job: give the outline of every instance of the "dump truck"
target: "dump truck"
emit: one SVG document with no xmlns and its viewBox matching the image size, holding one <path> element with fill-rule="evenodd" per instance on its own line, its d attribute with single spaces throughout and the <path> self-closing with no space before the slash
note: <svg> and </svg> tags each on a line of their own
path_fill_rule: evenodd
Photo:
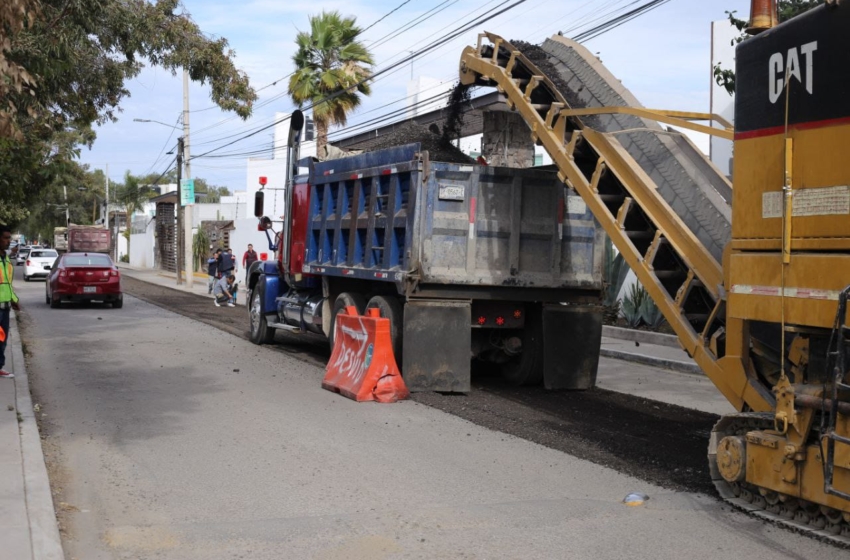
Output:
<svg viewBox="0 0 850 560">
<path fill-rule="evenodd" d="M 70 252 L 86 252 L 109 253 L 111 246 L 111 233 L 109 229 L 101 226 L 91 226 L 70 224 L 67 230 L 67 250 Z"/>
<path fill-rule="evenodd" d="M 721 497 L 745 511 L 847 544 L 850 533 L 850 356 L 847 301 L 850 291 L 850 167 L 841 153 L 850 142 L 850 104 L 847 100 L 847 68 L 850 63 L 850 6 L 832 1 L 777 26 L 775 2 L 753 2 L 767 11 L 754 13 L 751 23 L 756 35 L 737 45 L 735 128 L 713 115 L 647 109 L 627 103 L 605 106 L 617 86 L 604 83 L 595 97 L 583 85 L 600 77 L 594 57 L 566 37 L 552 37 L 533 58 L 503 38 L 487 32 L 461 54 L 460 77 L 462 84 L 497 88 L 528 125 L 530 136 L 548 152 L 571 193 L 580 196 L 665 316 L 683 347 L 738 412 L 722 416 L 708 441 L 708 461 L 712 478 Z M 657 122 L 734 139 L 733 188 L 707 187 L 713 173 L 709 161 L 698 161 L 675 149 L 685 141 L 679 133 L 661 128 Z M 677 166 L 692 179 L 692 191 L 667 188 L 677 173 L 665 173 L 664 166 Z M 615 119 L 630 119 L 639 126 L 616 126 Z M 697 124 L 699 120 L 721 122 L 720 127 Z M 727 210 L 720 201 L 726 196 L 732 204 Z"/>
<path fill-rule="evenodd" d="M 68 227 L 54 227 L 54 237 L 53 246 L 59 253 L 68 251 Z"/>
<path fill-rule="evenodd" d="M 550 388 L 587 389 L 595 383 L 601 337 L 601 300 L 604 235 L 579 195 L 568 190 L 553 170 L 506 168 L 436 161 L 417 143 L 326 161 L 303 160 L 291 170 L 281 230 L 272 237 L 274 222 L 266 216 L 261 221 L 277 259 L 255 263 L 248 273 L 250 339 L 258 345 L 272 340 L 276 330 L 323 335 L 332 341 L 336 316 L 352 305 L 362 314 L 366 308 L 377 308 L 389 322 L 395 358 L 411 391 L 469 392 L 472 361 L 492 364 L 506 380 L 519 384 L 543 383 Z M 254 214 L 262 215 L 262 190 Z M 573 359 L 562 360 L 563 349 L 568 349 Z"/>
</svg>

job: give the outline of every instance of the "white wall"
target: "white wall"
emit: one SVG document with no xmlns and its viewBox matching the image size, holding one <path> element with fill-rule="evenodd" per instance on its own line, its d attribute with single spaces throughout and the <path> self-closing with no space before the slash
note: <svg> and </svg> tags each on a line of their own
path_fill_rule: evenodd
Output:
<svg viewBox="0 0 850 560">
<path fill-rule="evenodd" d="M 130 265 L 139 268 L 154 268 L 154 228 L 152 224 L 145 233 L 131 234 L 130 239 Z"/>
<path fill-rule="evenodd" d="M 253 214 L 253 201 L 256 193 L 260 188 L 259 177 L 266 176 L 268 181 L 265 190 L 264 210 L 266 215 L 278 220 L 284 209 L 284 191 L 286 171 L 285 159 L 258 159 L 250 158 L 247 163 L 247 174 L 246 189 L 251 208 L 246 210 L 244 214 L 240 212 L 240 219 L 245 219 Z"/>
<path fill-rule="evenodd" d="M 236 206 L 236 210 L 232 218 L 226 218 L 229 219 L 242 219 L 252 217 L 253 213 L 253 198 L 249 199 L 247 191 L 235 191 L 231 196 L 222 196 L 220 202 L 224 205 L 230 204 Z"/>
<path fill-rule="evenodd" d="M 197 203 L 193 205 L 193 227 L 197 228 L 202 221 L 233 220 L 237 219 L 239 214 L 243 213 L 242 208 L 238 208 L 238 204 L 216 203 Z"/>
<path fill-rule="evenodd" d="M 717 114 L 734 124 L 734 95 L 730 95 L 724 88 L 716 84 L 713 78 L 713 68 L 719 62 L 722 68 L 734 70 L 735 66 L 735 47 L 732 42 L 741 33 L 727 20 L 711 22 L 711 70 L 710 109 L 711 113 Z M 731 165 L 733 154 L 733 142 L 712 136 L 710 140 L 710 159 L 725 175 L 730 176 L 732 172 Z M 719 127 L 719 123 L 712 123 L 713 126 Z"/>
<path fill-rule="evenodd" d="M 123 227 L 118 235 L 117 252 L 119 261 L 126 255 L 128 254 L 128 247 L 127 240 L 124 236 L 125 229 Z"/>
</svg>

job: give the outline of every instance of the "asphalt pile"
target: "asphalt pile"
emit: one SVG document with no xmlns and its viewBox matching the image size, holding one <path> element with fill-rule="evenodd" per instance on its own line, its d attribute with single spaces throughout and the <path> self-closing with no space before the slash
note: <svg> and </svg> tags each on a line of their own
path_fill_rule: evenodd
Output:
<svg viewBox="0 0 850 560">
<path fill-rule="evenodd" d="M 441 134 L 434 133 L 427 127 L 407 121 L 383 136 L 377 143 L 373 144 L 371 150 L 376 150 L 390 148 L 412 143 L 421 143 L 421 150 L 428 150 L 431 161 L 436 161 L 452 163 L 474 163 L 474 160 L 465 154 Z"/>
<path fill-rule="evenodd" d="M 525 42 L 521 40 L 511 41 L 511 44 L 522 52 L 552 83 L 565 99 L 570 106 L 574 108 L 580 108 L 586 105 L 568 83 L 562 78 L 561 73 L 550 60 L 548 55 L 541 46 Z M 599 124 L 597 121 L 598 117 L 591 115 L 581 117 L 585 123 L 594 128 L 598 128 Z"/>
<path fill-rule="evenodd" d="M 475 160 L 469 157 L 452 143 L 461 136 L 463 125 L 464 105 L 470 101 L 470 88 L 459 83 L 454 88 L 448 98 L 446 108 L 448 112 L 445 122 L 441 130 L 434 122 L 428 127 L 408 121 L 402 124 L 389 133 L 384 135 L 371 149 L 375 150 L 384 149 L 411 143 L 421 143 L 421 150 L 427 150 L 431 160 L 450 163 L 475 163 Z"/>
</svg>

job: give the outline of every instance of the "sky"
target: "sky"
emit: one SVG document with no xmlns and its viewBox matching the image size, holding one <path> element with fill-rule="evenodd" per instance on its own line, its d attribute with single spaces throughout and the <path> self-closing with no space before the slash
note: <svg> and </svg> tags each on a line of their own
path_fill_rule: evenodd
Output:
<svg viewBox="0 0 850 560">
<path fill-rule="evenodd" d="M 354 0 L 336 1 L 274 0 L 183 0 L 183 7 L 207 35 L 226 38 L 234 51 L 236 65 L 247 73 L 259 95 L 252 117 L 244 121 L 234 114 L 221 111 L 212 103 L 208 86 L 190 82 L 190 152 L 193 157 L 210 153 L 192 160 L 192 176 L 205 178 L 210 184 L 227 186 L 231 190 L 246 190 L 246 153 L 261 153 L 271 147 L 274 112 L 291 112 L 295 107 L 286 95 L 287 77 L 293 69 L 294 38 L 299 30 L 309 30 L 308 18 L 320 12 L 336 10 L 347 16 L 356 16 L 358 25 L 366 30 L 359 38 L 371 49 L 376 63 L 373 71 L 380 71 L 462 25 L 513 4 L 516 0 Z M 585 43 L 645 107 L 709 112 L 710 64 L 710 22 L 724 19 L 726 10 L 737 10 L 739 17 L 748 15 L 750 0 L 670 0 L 658 8 Z M 486 30 L 512 40 L 539 43 L 559 31 L 570 37 L 647 0 L 527 0 L 505 13 L 478 25 L 413 61 L 388 72 L 372 85 L 372 95 L 363 99 L 361 107 L 349 118 L 349 127 L 403 107 L 411 74 L 456 82 L 459 57 L 464 46 L 476 44 L 478 33 Z M 121 181 L 126 170 L 136 175 L 166 172 L 174 156 L 166 154 L 176 144 L 183 106 L 182 79 L 161 68 L 148 67 L 126 85 L 131 94 L 122 101 L 118 121 L 97 127 L 97 139 L 91 149 L 83 148 L 80 161 L 94 169 L 108 168 L 111 181 Z M 344 129 L 331 129 L 331 139 L 346 134 Z M 133 122 L 145 118 L 166 124 Z M 255 135 L 223 147 L 253 131 Z"/>
</svg>

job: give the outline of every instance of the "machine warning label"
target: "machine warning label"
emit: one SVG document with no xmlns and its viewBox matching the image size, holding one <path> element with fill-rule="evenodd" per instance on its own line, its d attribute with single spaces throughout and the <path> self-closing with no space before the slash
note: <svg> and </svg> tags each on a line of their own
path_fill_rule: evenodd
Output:
<svg viewBox="0 0 850 560">
<path fill-rule="evenodd" d="M 567 196 L 567 214 L 577 214 L 584 215 L 587 211 L 587 205 L 584 201 L 580 196 Z"/>
<path fill-rule="evenodd" d="M 465 197 L 465 187 L 457 185 L 448 185 L 440 184 L 438 197 L 440 200 L 463 201 Z"/>
<path fill-rule="evenodd" d="M 795 189 L 792 192 L 792 217 L 799 217 L 833 215 L 843 215 L 850 214 L 850 186 L 844 185 L 831 187 Z M 762 198 L 762 218 L 782 218 L 783 191 L 772 191 L 763 193 Z"/>
</svg>

